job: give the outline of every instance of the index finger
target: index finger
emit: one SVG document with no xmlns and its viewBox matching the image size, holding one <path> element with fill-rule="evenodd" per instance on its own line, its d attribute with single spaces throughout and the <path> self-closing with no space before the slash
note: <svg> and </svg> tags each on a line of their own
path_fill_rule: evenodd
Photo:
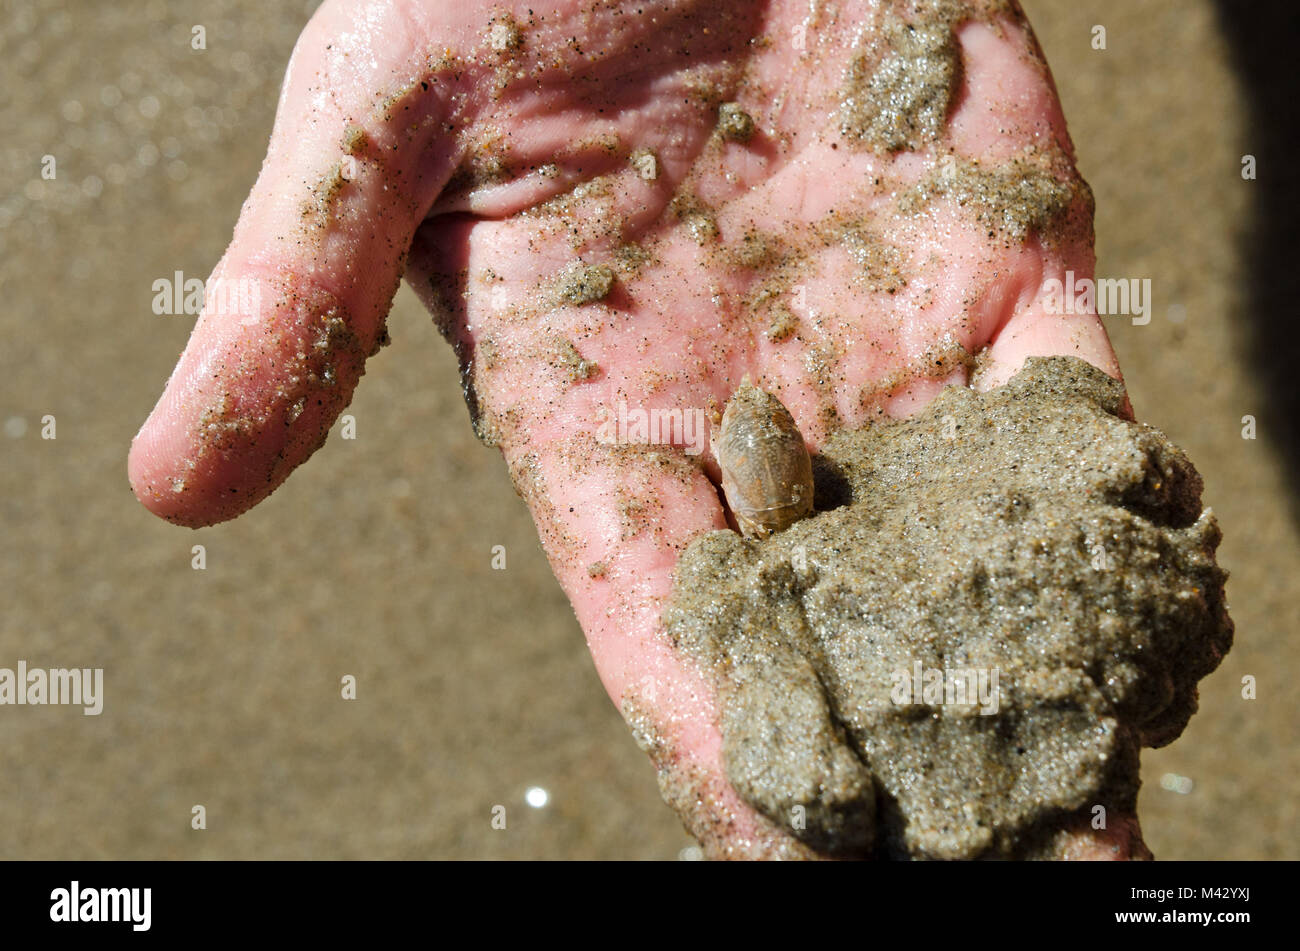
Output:
<svg viewBox="0 0 1300 951">
<path fill-rule="evenodd" d="M 379 23 L 363 4 L 327 4 L 306 28 L 289 63 L 267 157 L 225 253 L 210 279 L 203 311 L 160 400 L 133 442 L 128 471 L 135 494 L 148 509 L 171 522 L 196 527 L 232 518 L 262 500 L 323 443 L 333 421 L 348 403 L 367 360 L 386 340 L 384 321 L 404 268 L 412 236 L 459 161 L 460 146 L 449 131 L 458 125 L 457 89 L 473 79 L 445 61 L 433 61 L 416 34 L 445 35 L 451 41 L 470 29 L 443 10 L 439 24 Z"/>
</svg>

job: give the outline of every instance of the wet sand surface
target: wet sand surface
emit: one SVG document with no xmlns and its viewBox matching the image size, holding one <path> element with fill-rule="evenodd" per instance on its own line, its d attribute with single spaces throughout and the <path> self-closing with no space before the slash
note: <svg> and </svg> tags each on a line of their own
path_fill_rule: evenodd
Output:
<svg viewBox="0 0 1300 951">
<path fill-rule="evenodd" d="M 125 450 L 181 350 L 194 318 L 153 314 L 153 282 L 179 272 L 203 280 L 219 255 L 262 158 L 285 60 L 313 4 L 125 2 L 119 6 L 17 2 L 0 43 L 0 117 L 9 133 L 0 151 L 0 287 L 6 300 L 0 442 L 6 552 L 0 559 L 0 664 L 104 667 L 104 714 L 88 718 L 72 707 L 0 708 L 0 855 L 11 858 L 675 857 L 692 842 L 659 797 L 652 770 L 599 685 L 578 629 L 498 456 L 473 438 L 452 355 L 406 288 L 388 321 L 394 344 L 374 359 L 351 407 L 357 438 L 345 441 L 336 425 L 327 448 L 246 518 L 197 532 L 178 530 L 143 511 L 125 484 Z M 1096 193 L 1099 275 L 1152 279 L 1152 322 L 1107 317 L 1139 418 L 1163 431 L 1196 462 L 1225 537 L 1219 551 L 1238 639 L 1220 669 L 1201 683 L 1200 712 L 1175 744 L 1143 753 L 1138 815 L 1157 858 L 1295 858 L 1300 751 L 1295 742 L 1298 541 L 1296 511 L 1277 446 L 1295 423 L 1276 412 L 1251 361 L 1250 271 L 1237 243 L 1249 231 L 1253 183 L 1241 181 L 1240 158 L 1253 147 L 1242 94 L 1210 4 L 1175 1 L 1140 5 L 1024 0 L 1059 87 L 1084 176 Z M 531 786 L 548 790 L 547 805 L 532 809 L 523 798 Z M 207 27 L 207 51 L 189 48 L 193 24 Z M 357 701 L 340 699 L 340 678 L 357 677 Z M 1092 25 L 1107 26 L 1107 50 L 1090 48 Z M 207 807 L 208 829 L 190 830 L 193 805 Z M 58 178 L 40 180 L 43 155 L 56 155 Z M 1259 439 L 1242 440 L 1242 416 L 1257 417 Z M 1242 699 L 1244 676 L 1257 678 L 1258 700 Z M 55 416 L 57 439 L 40 438 L 45 415 Z M 194 545 L 205 546 L 206 569 L 193 569 Z M 494 545 L 505 547 L 505 570 L 492 568 Z M 506 829 L 492 827 L 496 805 L 505 806 Z"/>
</svg>

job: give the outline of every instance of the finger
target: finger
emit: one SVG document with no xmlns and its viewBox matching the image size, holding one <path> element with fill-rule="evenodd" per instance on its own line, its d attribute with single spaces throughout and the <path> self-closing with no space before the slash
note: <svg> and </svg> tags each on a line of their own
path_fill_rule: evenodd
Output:
<svg viewBox="0 0 1300 951">
<path fill-rule="evenodd" d="M 1047 311 L 1039 298 L 1011 316 L 990 342 L 985 370 L 978 379 L 977 388 L 983 390 L 1003 384 L 1019 370 L 1029 356 L 1073 356 L 1087 361 L 1117 379 L 1122 379 L 1117 359 L 1099 318 L 1094 314 L 1062 315 Z M 1091 274 L 1090 268 L 1075 275 Z"/>
<path fill-rule="evenodd" d="M 1102 324 L 1094 312 L 1070 312 L 1050 306 L 1052 281 L 1092 279 L 1094 271 L 1092 196 L 1073 171 L 1074 152 L 1049 69 L 1023 15 L 1002 19 L 1000 28 L 972 22 L 961 31 L 965 86 L 949 127 L 956 152 L 984 162 L 1008 163 L 1025 150 L 1056 149 L 1069 161 L 1069 178 L 1078 183 L 1070 204 L 1055 217 L 1059 225 L 1043 234 L 1032 234 L 1024 247 L 996 262 L 1002 292 L 985 295 L 979 315 L 988 357 L 973 385 L 982 390 L 1003 384 L 1019 370 L 1028 356 L 1070 355 L 1087 361 L 1118 379 L 1122 374 Z"/>
<path fill-rule="evenodd" d="M 154 513 L 180 524 L 199 526 L 231 518 L 264 498 L 322 443 L 333 420 L 348 402 L 368 356 L 385 340 L 384 323 L 413 232 L 455 167 L 459 147 L 444 130 L 459 119 L 453 101 L 457 79 L 451 68 L 430 63 L 407 23 L 379 21 L 361 4 L 329 4 L 307 26 L 290 61 L 266 161 L 238 220 L 232 243 L 215 269 L 202 313 L 162 397 L 134 441 L 129 462 L 129 478 L 138 497 Z"/>
</svg>

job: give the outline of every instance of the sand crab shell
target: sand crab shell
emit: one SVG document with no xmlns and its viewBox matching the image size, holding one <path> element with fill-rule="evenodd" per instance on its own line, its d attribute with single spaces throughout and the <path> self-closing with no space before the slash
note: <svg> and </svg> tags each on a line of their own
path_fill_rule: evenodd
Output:
<svg viewBox="0 0 1300 951">
<path fill-rule="evenodd" d="M 751 384 L 747 376 L 728 402 L 720 426 L 711 439 L 712 449 L 721 469 L 724 494 L 743 535 L 748 538 L 766 538 L 812 513 L 814 492 L 810 456 L 791 414 L 775 396 Z"/>
</svg>

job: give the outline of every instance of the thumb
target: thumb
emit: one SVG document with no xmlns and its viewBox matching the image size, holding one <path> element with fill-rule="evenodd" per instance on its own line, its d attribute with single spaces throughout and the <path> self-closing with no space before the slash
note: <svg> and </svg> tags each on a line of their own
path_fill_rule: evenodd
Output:
<svg viewBox="0 0 1300 951">
<path fill-rule="evenodd" d="M 232 518 L 262 500 L 323 443 L 332 422 L 348 404 L 366 361 L 387 339 L 384 325 L 414 231 L 459 162 L 459 146 L 445 130 L 456 127 L 453 83 L 470 80 L 409 53 L 382 24 L 358 31 L 350 19 L 362 11 L 328 4 L 305 30 L 290 61 L 266 161 L 238 221 L 232 241 L 208 283 L 203 310 L 165 391 L 133 443 L 128 466 L 131 485 L 144 506 L 169 521 L 196 527 Z"/>
<path fill-rule="evenodd" d="M 602 445 L 577 422 L 594 419 L 592 397 L 578 396 L 571 399 L 525 439 L 507 439 L 502 446 L 515 486 L 531 510 L 550 563 L 573 606 L 603 684 L 654 765 L 662 795 L 712 858 L 813 858 L 817 853 L 747 803 L 728 777 L 717 690 L 706 675 L 667 636 L 660 617 L 673 588 L 673 568 L 682 549 L 702 531 L 727 527 L 717 493 L 703 468 L 682 455 L 679 447 Z"/>
</svg>

